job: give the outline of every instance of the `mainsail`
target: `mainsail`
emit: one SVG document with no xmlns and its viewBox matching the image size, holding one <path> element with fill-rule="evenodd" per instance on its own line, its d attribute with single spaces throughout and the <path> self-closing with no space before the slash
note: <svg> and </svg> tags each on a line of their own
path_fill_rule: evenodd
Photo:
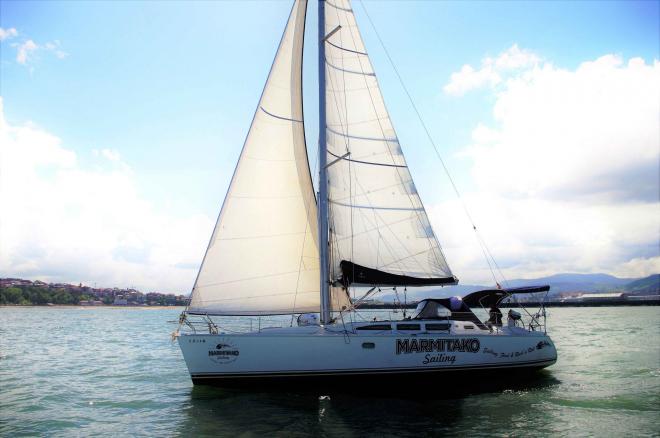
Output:
<svg viewBox="0 0 660 438">
<path fill-rule="evenodd" d="M 328 199 L 329 205 L 330 276 L 333 281 L 349 285 L 426 285 L 456 283 L 456 279 L 452 274 L 429 222 L 426 212 L 414 184 L 381 93 L 349 0 L 325 0 L 325 91 Z"/>
<path fill-rule="evenodd" d="M 318 239 L 316 219 L 317 209 L 307 156 L 303 125 L 302 72 L 303 40 L 307 0 L 296 0 L 294 4 L 217 222 L 193 289 L 189 313 L 249 315 L 303 312 L 318 312 L 320 303 L 319 278 Z"/>
</svg>

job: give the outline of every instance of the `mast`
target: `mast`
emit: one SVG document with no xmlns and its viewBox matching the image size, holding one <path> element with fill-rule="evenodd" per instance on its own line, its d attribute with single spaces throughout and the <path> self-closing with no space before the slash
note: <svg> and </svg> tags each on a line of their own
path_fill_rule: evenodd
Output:
<svg viewBox="0 0 660 438">
<path fill-rule="evenodd" d="M 319 181 L 318 212 L 318 223 L 320 274 L 320 318 L 322 324 L 328 324 L 331 318 L 330 309 L 329 280 L 328 237 L 328 207 L 327 184 L 327 158 L 326 135 L 326 94 L 325 77 L 326 73 L 325 64 L 325 0 L 319 0 L 318 5 L 318 62 L 319 84 Z"/>
</svg>

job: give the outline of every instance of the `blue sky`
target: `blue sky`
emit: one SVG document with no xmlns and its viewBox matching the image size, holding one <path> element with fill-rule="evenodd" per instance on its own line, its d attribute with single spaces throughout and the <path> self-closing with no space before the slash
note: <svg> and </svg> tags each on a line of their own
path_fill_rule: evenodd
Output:
<svg viewBox="0 0 660 438">
<path fill-rule="evenodd" d="M 290 9 L 290 1 L 120 2 L 33 2 L 1 1 L 0 28 L 17 32 L 0 42 L 0 88 L 7 125 L 24 126 L 27 122 L 59 138 L 61 147 L 75 154 L 78 169 L 109 171 L 98 152 L 105 150 L 130 171 L 129 179 L 136 196 L 156 214 L 182 220 L 197 215 L 214 219 L 217 214 Z M 535 64 L 573 73 L 584 63 L 609 55 L 620 57 L 622 70 L 631 59 L 640 58 L 649 67 L 659 58 L 659 2 L 558 2 L 397 2 L 368 1 L 364 2 L 462 191 L 478 193 L 481 189 L 474 177 L 475 161 L 464 154 L 474 142 L 475 127 L 497 125 L 494 108 L 510 89 L 503 82 L 493 87 L 476 87 L 458 95 L 443 91 L 453 74 L 468 64 L 478 71 L 485 57 L 494 59 L 515 46 L 536 57 Z M 384 96 L 423 200 L 438 209 L 453 199 L 438 162 L 359 4 L 353 6 L 383 90 Z M 314 158 L 317 133 L 316 44 L 316 5 L 311 1 L 308 13 L 305 76 L 305 107 L 310 155 Z M 657 232 L 638 253 L 648 259 L 656 256 Z M 17 59 L 20 47 L 30 40 L 36 46 L 22 63 Z M 38 269 L 26 270 L 13 263 L 12 273 L 39 276 Z M 611 265 L 630 262 L 634 253 L 621 254 Z M 147 255 L 152 241 L 133 244 Z M 145 279 L 138 282 L 145 287 L 162 287 Z M 192 256 L 179 264 L 192 266 L 197 263 Z M 600 262 L 590 269 L 605 270 L 608 262 Z M 489 222 L 488 215 L 476 215 L 479 222 Z M 183 288 L 190 273 L 184 274 L 179 287 Z M 452 231 L 437 230 L 441 239 Z M 658 149 L 657 136 L 648 140 Z M 626 273 L 612 267 L 611 273 Z M 523 273 L 512 269 L 511 276 Z"/>
</svg>

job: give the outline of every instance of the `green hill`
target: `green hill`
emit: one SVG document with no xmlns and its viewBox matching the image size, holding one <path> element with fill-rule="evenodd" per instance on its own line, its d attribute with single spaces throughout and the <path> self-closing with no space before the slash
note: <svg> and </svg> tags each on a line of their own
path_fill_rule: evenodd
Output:
<svg viewBox="0 0 660 438">
<path fill-rule="evenodd" d="M 654 275 L 633 281 L 625 285 L 624 288 L 626 292 L 637 295 L 651 295 L 660 294 L 660 274 L 654 274 Z"/>
</svg>

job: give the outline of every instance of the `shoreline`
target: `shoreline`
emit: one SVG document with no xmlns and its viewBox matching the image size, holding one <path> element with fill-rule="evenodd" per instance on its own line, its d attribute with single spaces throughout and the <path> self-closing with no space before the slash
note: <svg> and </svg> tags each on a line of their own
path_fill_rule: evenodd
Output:
<svg viewBox="0 0 660 438">
<path fill-rule="evenodd" d="M 544 303 L 546 308 L 559 307 L 618 307 L 627 306 L 631 307 L 646 306 L 660 306 L 660 300 L 642 300 L 628 301 L 624 300 L 610 301 L 600 301 L 595 300 L 587 302 L 548 302 Z M 184 309 L 186 306 L 153 306 L 109 305 L 61 305 L 57 304 L 47 305 L 31 305 L 1 304 L 0 308 L 39 308 L 82 309 L 114 309 L 118 310 L 125 309 L 152 309 L 156 310 L 171 309 Z M 384 304 L 375 305 L 371 304 L 364 304 L 357 309 L 383 309 L 385 310 L 405 308 L 408 309 L 414 309 L 418 303 L 404 305 Z M 541 307 L 541 302 L 526 302 L 521 304 L 526 307 Z M 502 308 L 516 308 L 521 305 L 507 303 L 498 306 Z"/>
</svg>

